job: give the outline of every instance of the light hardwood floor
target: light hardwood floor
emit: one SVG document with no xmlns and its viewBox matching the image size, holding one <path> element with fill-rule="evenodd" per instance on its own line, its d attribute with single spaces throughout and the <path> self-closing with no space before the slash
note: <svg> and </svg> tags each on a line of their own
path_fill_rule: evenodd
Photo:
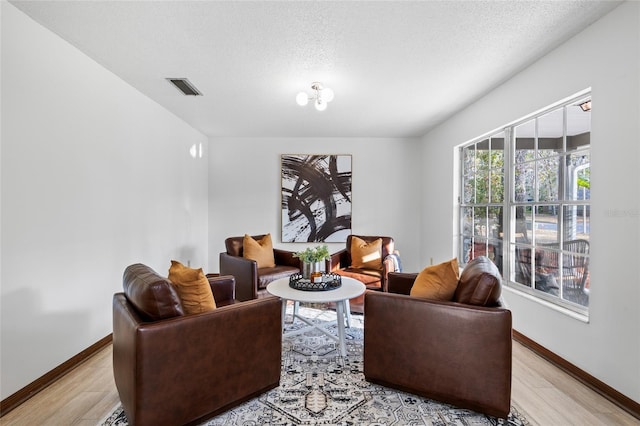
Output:
<svg viewBox="0 0 640 426">
<path fill-rule="evenodd" d="M 513 360 L 512 401 L 533 425 L 549 426 L 590 425 L 640 425 L 640 421 L 543 359 L 519 343 L 514 341 L 513 348 Z M 35 396 L 0 419 L 0 425 L 34 426 L 39 425 L 98 425 L 119 402 L 112 374 L 112 346 L 109 345 L 49 387 Z"/>
</svg>

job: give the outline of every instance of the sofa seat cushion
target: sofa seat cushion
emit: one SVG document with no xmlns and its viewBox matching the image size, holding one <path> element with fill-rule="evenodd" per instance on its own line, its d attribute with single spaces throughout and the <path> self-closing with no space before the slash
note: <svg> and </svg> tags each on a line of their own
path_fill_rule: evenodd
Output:
<svg viewBox="0 0 640 426">
<path fill-rule="evenodd" d="M 172 284 L 168 279 L 157 274 L 154 270 L 143 264 L 133 264 L 126 268 L 123 275 L 123 285 L 125 296 L 143 318 L 148 321 L 155 321 L 184 315 L 184 310 L 179 296 L 176 290 Z"/>
<path fill-rule="evenodd" d="M 293 267 L 281 265 L 277 265 L 277 266 L 269 268 L 258 268 L 258 289 L 265 289 L 269 283 L 282 278 L 287 278 L 294 273 L 299 273 L 301 269 Z"/>
<path fill-rule="evenodd" d="M 454 296 L 453 301 L 466 304 L 482 306 L 496 306 L 500 304 L 501 288 L 501 276 L 500 272 L 494 263 L 488 258 L 484 256 L 479 256 L 467 264 L 460 277 Z"/>
<path fill-rule="evenodd" d="M 356 268 L 349 267 L 347 268 L 335 271 L 336 275 L 337 274 L 355 279 L 361 282 L 366 286 L 370 288 L 373 287 L 381 287 L 381 281 L 383 277 L 383 270 L 372 269 Z"/>
<path fill-rule="evenodd" d="M 180 297 L 184 310 L 186 314 L 194 314 L 211 311 L 215 309 L 216 305 L 210 285 L 208 280 L 202 269 L 195 269 L 185 266 L 178 261 L 172 260 L 168 278 L 176 288 Z"/>
<path fill-rule="evenodd" d="M 423 269 L 416 278 L 410 292 L 411 296 L 427 299 L 445 301 L 452 301 L 458 284 L 459 272 L 457 257 L 452 260 L 435 265 L 429 266 Z"/>
</svg>

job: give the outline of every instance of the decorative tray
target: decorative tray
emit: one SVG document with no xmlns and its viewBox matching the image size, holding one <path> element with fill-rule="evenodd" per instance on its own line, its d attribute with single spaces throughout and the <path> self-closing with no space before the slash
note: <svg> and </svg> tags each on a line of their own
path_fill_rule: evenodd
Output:
<svg viewBox="0 0 640 426">
<path fill-rule="evenodd" d="M 322 272 L 322 281 L 311 282 L 310 278 L 303 278 L 302 274 L 296 273 L 291 275 L 289 281 L 289 286 L 295 289 L 305 291 L 324 291 L 336 289 L 342 286 L 340 275 L 332 273 L 326 273 Z"/>
</svg>

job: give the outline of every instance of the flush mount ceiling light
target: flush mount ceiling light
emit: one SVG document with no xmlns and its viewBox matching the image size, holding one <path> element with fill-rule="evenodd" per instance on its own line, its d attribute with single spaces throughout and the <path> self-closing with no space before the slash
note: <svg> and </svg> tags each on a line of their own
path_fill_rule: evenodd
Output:
<svg viewBox="0 0 640 426">
<path fill-rule="evenodd" d="M 590 99 L 584 102 L 579 105 L 582 110 L 582 111 L 586 112 L 591 110 L 591 101 Z"/>
<path fill-rule="evenodd" d="M 324 111 L 327 107 L 327 103 L 332 101 L 334 97 L 334 93 L 332 89 L 325 87 L 324 88 L 320 82 L 313 82 L 311 86 L 313 93 L 310 95 L 305 92 L 301 92 L 297 94 L 296 99 L 297 104 L 301 106 L 307 105 L 309 101 L 313 101 L 315 106 L 316 110 L 320 111 Z"/>
</svg>

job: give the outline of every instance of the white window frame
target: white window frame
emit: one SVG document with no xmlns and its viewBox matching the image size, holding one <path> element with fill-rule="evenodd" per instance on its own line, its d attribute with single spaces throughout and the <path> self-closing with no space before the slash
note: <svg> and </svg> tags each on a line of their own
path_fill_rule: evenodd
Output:
<svg viewBox="0 0 640 426">
<path fill-rule="evenodd" d="M 586 200 L 572 200 L 564 194 L 564 185 L 558 185 L 558 200 L 548 202 L 538 201 L 537 186 L 535 196 L 532 201 L 518 202 L 514 200 L 514 188 L 516 161 L 515 157 L 516 127 L 562 108 L 563 112 L 563 146 L 558 158 L 563 159 L 568 155 L 581 152 L 591 152 L 590 144 L 575 150 L 567 150 L 566 106 L 575 105 L 586 99 L 591 100 L 591 90 L 587 89 L 500 128 L 469 141 L 459 147 L 459 161 L 460 159 L 458 210 L 459 218 L 458 237 L 459 252 L 458 257 L 461 265 L 465 264 L 466 250 L 474 245 L 477 236 L 471 231 L 472 241 L 465 244 L 465 239 L 469 234 L 464 234 L 465 208 L 482 207 L 502 207 L 502 228 L 501 251 L 493 257 L 501 256 L 504 283 L 508 288 L 526 294 L 528 298 L 573 314 L 578 318 L 588 320 L 589 308 L 563 299 L 562 294 L 557 297 L 517 282 L 515 269 L 516 253 L 516 244 L 515 235 L 516 221 L 515 214 L 517 206 L 531 207 L 549 205 L 558 206 L 560 212 L 566 207 L 577 206 L 590 206 L 590 198 Z M 502 202 L 494 202 L 489 198 L 486 202 L 480 203 L 473 202 L 465 203 L 464 196 L 465 186 L 464 148 L 478 144 L 499 135 L 504 135 L 503 157 L 504 161 L 503 175 L 504 194 Z M 558 268 L 562 271 L 563 247 L 549 249 L 558 253 Z M 485 244 L 485 249 L 488 254 L 491 246 L 490 237 L 488 233 L 486 238 L 477 238 Z M 558 223 L 557 227 L 559 238 L 563 239 L 562 232 L 562 223 Z M 536 126 L 535 148 L 537 149 L 538 131 Z M 530 248 L 547 248 L 535 243 Z M 533 260 L 533 270 L 535 275 L 535 260 Z M 473 175 L 478 176 L 477 170 L 473 170 Z M 490 194 L 490 184 L 486 190 Z M 559 284 L 562 292 L 563 284 Z"/>
</svg>

